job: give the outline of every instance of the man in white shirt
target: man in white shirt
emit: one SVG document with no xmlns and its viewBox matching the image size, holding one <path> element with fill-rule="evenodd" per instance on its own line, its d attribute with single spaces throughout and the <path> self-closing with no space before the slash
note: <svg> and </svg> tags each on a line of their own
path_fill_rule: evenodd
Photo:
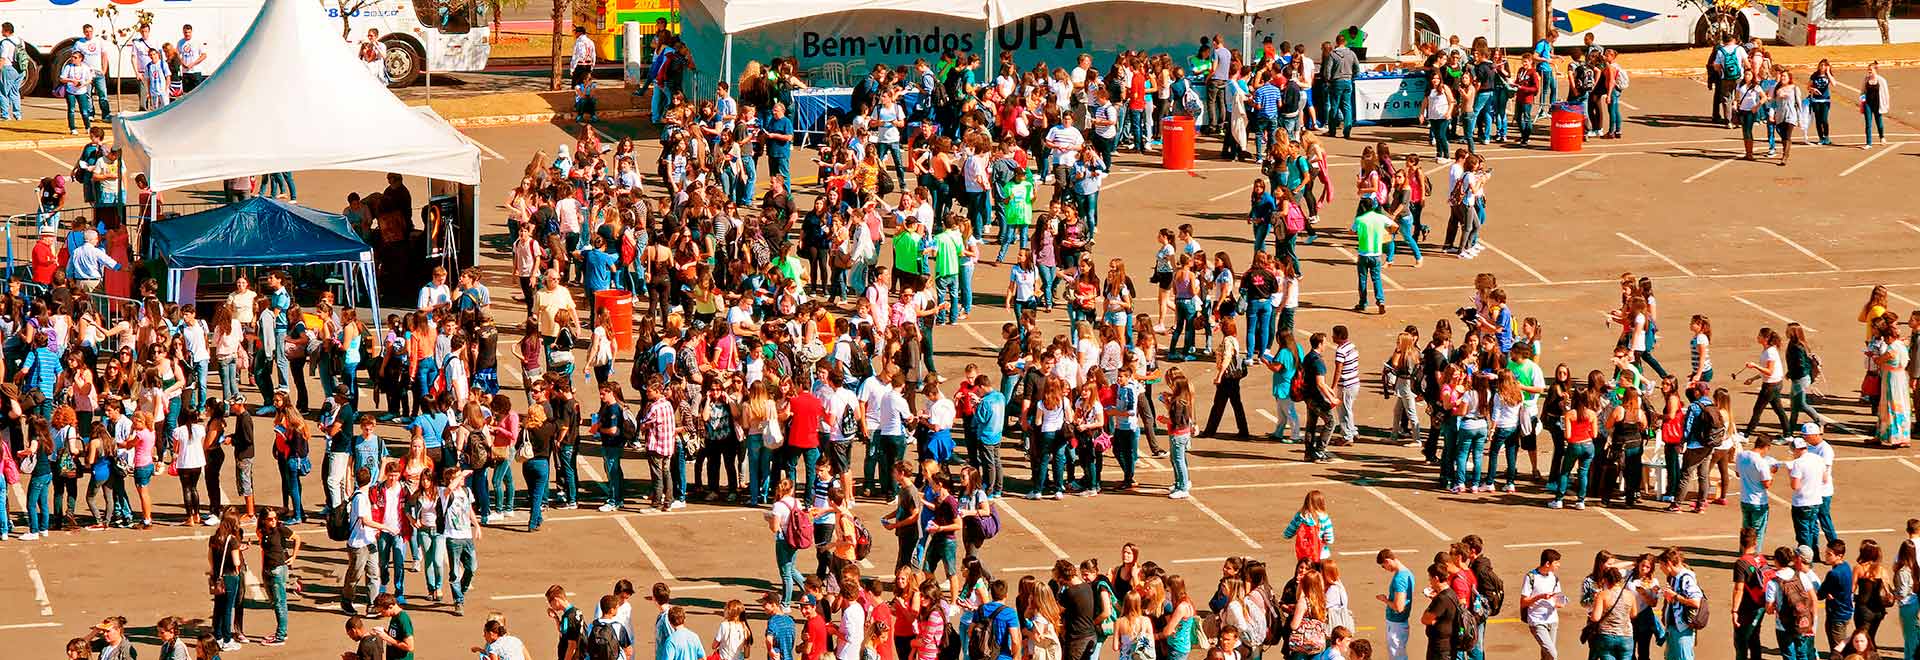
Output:
<svg viewBox="0 0 1920 660">
<path fill-rule="evenodd" d="M 10 22 L 0 23 L 0 121 L 22 119 L 20 97 L 25 71 L 15 65 L 16 57 L 23 53 L 25 46 L 21 40 L 14 36 L 14 25 Z"/>
<path fill-rule="evenodd" d="M 904 422 L 910 412 L 901 390 L 905 385 L 904 377 L 897 367 L 889 366 L 873 380 L 870 388 L 863 386 L 862 400 L 865 404 L 867 431 L 872 434 L 871 451 L 878 454 L 874 458 L 876 471 L 870 471 L 871 480 L 887 499 L 895 496 L 895 484 L 886 476 L 895 462 L 905 457 L 908 435 Z"/>
<path fill-rule="evenodd" d="M 1831 505 L 1835 491 L 1833 473 L 1835 457 L 1833 444 L 1824 442 L 1823 428 L 1816 422 L 1807 422 L 1802 425 L 1802 435 L 1808 447 L 1808 454 L 1820 457 L 1825 462 L 1826 479 L 1821 488 L 1821 501 L 1819 505 L 1816 521 L 1818 528 L 1829 545 L 1840 540 L 1831 515 Z"/>
<path fill-rule="evenodd" d="M 830 458 L 834 463 L 835 471 L 840 474 L 849 488 L 852 484 L 853 472 L 851 463 L 853 442 L 864 437 L 865 420 L 860 407 L 860 398 L 844 384 L 843 371 L 837 364 L 823 362 L 819 370 L 823 375 L 821 383 L 834 385 L 824 397 L 831 451 Z M 878 480 L 885 477 L 870 470 L 874 466 L 868 465 L 868 474 Z"/>
<path fill-rule="evenodd" d="M 140 100 L 141 111 L 153 109 L 149 100 L 153 96 L 150 92 L 150 80 L 146 72 L 151 59 L 151 53 L 160 50 L 160 44 L 151 40 L 150 33 L 151 25 L 143 24 L 138 27 L 138 34 L 134 40 L 128 44 L 131 55 L 131 61 L 139 82 Z M 161 66 L 166 68 L 166 63 L 162 60 Z"/>
<path fill-rule="evenodd" d="M 1750 448 L 1740 450 L 1735 459 L 1735 471 L 1741 486 L 1741 527 L 1755 529 L 1757 539 L 1763 539 L 1768 520 L 1770 503 L 1769 494 L 1773 473 L 1780 468 L 1780 462 L 1768 456 L 1769 444 L 1762 441 L 1755 441 Z"/>
<path fill-rule="evenodd" d="M 375 566 L 374 548 L 378 533 L 386 529 L 382 523 L 374 518 L 370 497 L 371 470 L 359 467 L 355 472 L 356 487 L 349 504 L 349 511 L 352 522 L 350 534 L 347 541 L 348 561 L 341 591 L 340 607 L 348 616 L 358 614 L 353 603 L 359 590 L 364 586 L 369 607 L 374 594 L 379 591 L 378 570 Z"/>
<path fill-rule="evenodd" d="M 82 37 L 73 43 L 74 50 L 80 52 L 86 66 L 96 74 L 92 80 L 92 95 L 98 103 L 99 114 L 103 119 L 110 118 L 111 111 L 106 81 L 110 74 L 109 63 L 106 54 L 106 46 L 102 40 L 94 38 L 94 28 L 90 23 L 82 26 Z"/>
<path fill-rule="evenodd" d="M 1071 180 L 1070 176 L 1072 167 L 1084 142 L 1084 138 L 1080 131 L 1069 122 L 1063 120 L 1048 130 L 1045 141 L 1050 150 L 1049 160 L 1050 168 L 1047 183 L 1055 185 L 1068 185 Z"/>
<path fill-rule="evenodd" d="M 586 28 L 582 25 L 573 26 L 574 40 L 570 56 L 569 65 L 571 73 L 571 84 L 577 86 L 587 79 L 596 60 L 597 50 L 592 40 L 588 37 Z"/>
<path fill-rule="evenodd" d="M 180 58 L 183 93 L 192 92 L 205 78 L 205 72 L 202 68 L 207 58 L 208 49 L 205 43 L 194 38 L 192 25 L 182 25 L 182 37 L 175 45 Z"/>
<path fill-rule="evenodd" d="M 873 143 L 880 159 L 891 157 L 895 173 L 896 186 L 906 189 L 903 164 L 904 153 L 900 143 L 902 131 L 906 125 L 906 112 L 898 102 L 897 93 L 891 89 L 881 91 L 872 113 Z"/>
<path fill-rule="evenodd" d="M 1776 634 L 1782 647 L 1781 656 L 1787 658 L 1815 658 L 1813 635 L 1810 629 L 1791 632 L 1786 627 L 1791 614 L 1792 605 L 1788 605 L 1781 592 L 1789 583 L 1798 582 L 1798 589 L 1806 596 L 1794 599 L 1810 611 L 1818 599 L 1816 581 L 1810 566 L 1813 560 L 1813 549 L 1803 545 L 1792 551 L 1784 547 L 1777 548 L 1773 555 L 1773 562 L 1776 567 L 1775 579 L 1766 584 L 1764 599 L 1768 614 L 1775 614 Z M 1811 620 L 1812 614 L 1802 611 L 1801 615 Z"/>
<path fill-rule="evenodd" d="M 1524 576 L 1520 603 L 1523 621 L 1529 629 L 1540 650 L 1542 660 L 1557 660 L 1557 637 L 1558 611 L 1566 602 L 1557 573 L 1562 556 L 1556 549 L 1548 548 L 1541 552 L 1539 565 Z"/>
<path fill-rule="evenodd" d="M 1809 451 L 1809 445 L 1803 437 L 1792 440 L 1793 458 L 1787 466 L 1792 492 L 1790 502 L 1795 541 L 1798 545 L 1810 548 L 1818 545 L 1820 539 L 1819 512 L 1823 497 L 1832 475 L 1826 459 Z"/>
</svg>

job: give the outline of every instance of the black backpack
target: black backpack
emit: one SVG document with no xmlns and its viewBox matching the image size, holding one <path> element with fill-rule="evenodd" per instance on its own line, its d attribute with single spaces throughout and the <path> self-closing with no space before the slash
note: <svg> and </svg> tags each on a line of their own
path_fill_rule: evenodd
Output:
<svg viewBox="0 0 1920 660">
<path fill-rule="evenodd" d="M 352 497 L 350 495 L 348 502 L 338 503 L 327 512 L 325 520 L 326 534 L 331 541 L 344 542 L 350 537 L 352 525 L 351 508 Z"/>
<path fill-rule="evenodd" d="M 1496 617 L 1503 608 L 1505 591 L 1503 581 L 1493 569 L 1490 559 L 1483 556 L 1474 562 L 1473 570 L 1477 584 L 1477 592 L 1483 602 L 1483 612 L 1476 613 L 1488 618 Z"/>
<path fill-rule="evenodd" d="M 967 635 L 968 660 L 995 660 L 1002 655 L 1000 641 L 994 630 L 998 614 L 1005 606 L 998 603 L 990 603 L 981 608 L 978 614 L 968 626 Z M 990 614 L 988 607 L 994 608 Z"/>
<path fill-rule="evenodd" d="M 1694 424 L 1687 435 L 1687 440 L 1705 447 L 1713 447 L 1722 433 L 1722 421 L 1714 404 L 1706 402 L 1697 404 L 1699 409 Z"/>
<path fill-rule="evenodd" d="M 584 643 L 585 657 L 589 660 L 619 660 L 621 652 L 619 623 L 615 622 L 602 622 L 596 621 L 586 636 Z"/>
<path fill-rule="evenodd" d="M 856 405 L 850 404 L 843 409 L 838 421 L 838 432 L 844 442 L 851 442 L 860 435 L 861 427 Z"/>
<path fill-rule="evenodd" d="M 1297 113 L 1301 110 L 1302 94 L 1298 85 L 1290 82 L 1283 88 L 1277 112 L 1282 116 L 1289 116 Z"/>
<path fill-rule="evenodd" d="M 1452 646 L 1454 650 L 1463 651 L 1478 648 L 1479 644 L 1480 626 L 1486 618 L 1474 611 L 1472 606 L 1457 602 L 1457 594 L 1448 588 L 1447 593 L 1453 593 L 1456 600 L 1456 608 L 1457 614 Z"/>
</svg>

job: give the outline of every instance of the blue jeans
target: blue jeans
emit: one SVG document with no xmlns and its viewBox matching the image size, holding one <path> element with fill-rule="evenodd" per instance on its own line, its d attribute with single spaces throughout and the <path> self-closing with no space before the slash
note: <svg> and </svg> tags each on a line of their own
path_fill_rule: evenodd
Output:
<svg viewBox="0 0 1920 660">
<path fill-rule="evenodd" d="M 779 450 L 781 454 L 779 471 L 770 478 L 770 484 L 776 484 L 779 477 L 784 476 L 793 482 L 796 492 L 800 492 L 800 484 L 803 478 L 809 483 L 807 492 L 811 492 L 812 482 L 818 478 L 816 468 L 821 455 L 819 447 L 803 449 L 788 445 Z M 804 464 L 804 472 L 795 472 L 800 464 Z"/>
<path fill-rule="evenodd" d="M 556 459 L 558 463 L 558 473 L 556 479 L 556 485 L 560 490 L 555 501 L 570 505 L 576 504 L 578 495 L 578 480 L 577 447 L 574 443 L 560 443 L 556 449 Z"/>
<path fill-rule="evenodd" d="M 6 63 L 10 66 L 0 66 L 0 120 L 10 119 L 15 120 L 22 119 L 20 99 L 24 74 Z"/>
<path fill-rule="evenodd" d="M 1817 523 L 1822 534 L 1829 543 L 1836 542 L 1840 539 L 1832 519 L 1831 510 L 1832 496 L 1824 496 L 1818 508 Z"/>
<path fill-rule="evenodd" d="M 415 528 L 412 549 L 415 557 L 421 561 L 421 570 L 429 592 L 437 593 L 443 584 L 447 570 L 441 565 L 442 551 L 442 536 L 436 532 L 419 528 Z"/>
<path fill-rule="evenodd" d="M 491 468 L 490 483 L 490 495 L 492 499 L 491 511 L 498 513 L 510 513 L 514 507 L 514 479 L 512 473 L 512 460 L 507 460 Z"/>
<path fill-rule="evenodd" d="M 1555 494 L 1555 501 L 1565 499 L 1571 486 L 1570 481 L 1578 480 L 1579 485 L 1573 496 L 1578 501 L 1585 501 L 1594 451 L 1592 442 L 1569 443 L 1566 447 L 1559 477 L 1553 485 L 1552 490 Z"/>
<path fill-rule="evenodd" d="M 1302 429 L 1298 413 L 1298 407 L 1292 398 L 1278 396 L 1276 392 L 1277 417 L 1276 428 L 1271 437 L 1296 443 L 1300 442 Z"/>
<path fill-rule="evenodd" d="M 1543 104 L 1525 103 L 1518 103 L 1516 109 L 1516 120 L 1519 125 L 1520 140 L 1524 143 L 1531 140 L 1533 132 L 1533 125 L 1536 119 L 1535 109 Z"/>
<path fill-rule="evenodd" d="M 473 539 L 446 539 L 447 569 L 447 578 L 455 604 L 463 603 L 465 595 L 472 583 L 477 566 L 477 557 Z"/>
<path fill-rule="evenodd" d="M 746 437 L 748 468 L 748 504 L 753 505 L 765 504 L 768 500 L 771 489 L 769 478 L 772 471 L 772 451 L 764 447 L 762 434 L 753 434 Z"/>
<path fill-rule="evenodd" d="M 937 323 L 948 324 L 955 322 L 961 307 L 959 300 L 959 277 L 955 275 L 939 275 L 935 277 L 936 291 L 936 304 L 943 303 L 947 304 L 947 308 L 936 313 L 934 318 Z"/>
<path fill-rule="evenodd" d="M 1253 230 L 1255 253 L 1264 252 L 1264 247 L 1268 237 L 1272 230 L 1272 223 L 1264 221 L 1256 221 L 1253 225 Z"/>
<path fill-rule="evenodd" d="M 1382 283 L 1382 260 L 1378 255 L 1357 255 L 1356 263 L 1357 285 L 1359 300 L 1358 305 L 1365 306 L 1369 283 L 1371 283 L 1376 304 L 1384 306 L 1385 300 L 1384 287 Z"/>
<path fill-rule="evenodd" d="M 1007 233 L 1001 237 L 1001 246 L 995 261 L 1005 263 L 1009 247 L 1023 249 L 1027 246 L 1028 236 L 1030 225 L 1008 226 Z"/>
<path fill-rule="evenodd" d="M 802 588 L 804 580 L 795 563 L 795 557 L 797 550 L 783 539 L 777 539 L 775 544 L 777 569 L 783 603 L 791 603 L 793 594 L 795 590 Z"/>
<path fill-rule="evenodd" d="M 1485 143 L 1488 134 L 1492 127 L 1492 110 L 1494 93 L 1490 90 L 1478 92 L 1474 97 L 1468 121 L 1468 133 L 1466 141 L 1471 153 L 1475 142 Z"/>
<path fill-rule="evenodd" d="M 1820 547 L 1819 504 L 1806 506 L 1792 506 L 1790 510 L 1790 516 L 1794 530 L 1795 541 L 1799 545 L 1803 545 L 1812 548 Z"/>
<path fill-rule="evenodd" d="M 25 506 L 28 523 L 28 532 L 36 534 L 43 534 L 47 532 L 50 521 L 50 511 L 52 476 L 50 473 L 31 477 L 27 491 L 27 500 Z"/>
<path fill-rule="evenodd" d="M 1263 355 L 1273 341 L 1273 307 L 1271 299 L 1263 299 L 1248 300 L 1247 311 L 1247 331 L 1248 343 L 1246 349 L 1249 355 Z"/>
<path fill-rule="evenodd" d="M 1863 110 L 1864 127 L 1866 135 L 1866 144 L 1871 146 L 1877 130 L 1878 135 L 1882 142 L 1886 142 L 1885 131 L 1885 121 L 1883 115 L 1872 110 Z"/>
<path fill-rule="evenodd" d="M 1695 644 L 1695 632 L 1691 630 L 1683 630 L 1669 627 L 1665 644 L 1665 660 L 1693 660 L 1695 656 L 1694 650 Z"/>
<path fill-rule="evenodd" d="M 965 203 L 968 213 L 968 219 L 971 225 L 974 236 L 984 236 L 986 225 L 992 214 L 992 206 L 990 198 L 986 191 L 963 191 Z"/>
<path fill-rule="evenodd" d="M 1178 298 L 1175 302 L 1176 320 L 1174 328 L 1170 337 L 1167 355 L 1171 357 L 1188 354 L 1194 350 L 1194 336 L 1196 329 L 1196 321 L 1199 314 L 1199 304 L 1195 298 Z M 1186 348 L 1183 352 L 1179 347 L 1184 336 Z"/>
<path fill-rule="evenodd" d="M 1911 598 L 1900 604 L 1899 609 L 1903 637 L 1904 659 L 1911 660 L 1920 657 L 1920 599 Z"/>
<path fill-rule="evenodd" d="M 1484 451 L 1488 438 L 1487 428 L 1476 429 L 1460 428 L 1456 430 L 1457 441 L 1456 445 L 1454 477 L 1449 485 L 1451 487 L 1469 487 L 1479 483 L 1484 463 Z"/>
<path fill-rule="evenodd" d="M 1768 523 L 1770 506 L 1766 503 L 1755 505 L 1742 502 L 1741 507 L 1741 528 L 1753 528 L 1756 533 L 1756 539 L 1762 540 L 1764 548 L 1764 536 Z"/>
<path fill-rule="evenodd" d="M 522 466 L 524 478 L 530 489 L 530 509 L 528 523 L 528 531 L 537 531 L 543 521 L 543 514 L 547 498 L 551 471 L 550 460 L 543 457 L 527 460 Z"/>
<path fill-rule="evenodd" d="M 973 281 L 975 269 L 975 265 L 964 260 L 960 267 L 958 301 L 955 307 L 962 314 L 970 314 L 973 307 Z"/>
<path fill-rule="evenodd" d="M 66 109 L 67 121 L 70 131 L 75 131 L 82 126 L 76 124 L 74 120 L 76 112 L 80 115 L 84 127 L 91 129 L 93 118 L 90 95 L 86 94 L 73 94 L 69 93 L 66 97 Z"/>
<path fill-rule="evenodd" d="M 602 485 L 606 503 L 618 508 L 624 504 L 622 489 L 624 479 L 621 461 L 621 449 L 616 447 L 605 450 L 602 457 L 603 468 L 606 478 Z"/>
<path fill-rule="evenodd" d="M 790 154 L 778 154 L 768 153 L 768 166 L 769 174 L 780 176 L 787 184 L 791 190 L 790 163 Z"/>
<path fill-rule="evenodd" d="M 243 596 L 243 578 L 241 574 L 221 575 L 223 593 L 214 597 L 213 626 L 213 635 L 215 639 L 224 642 L 233 640 L 235 623 Z M 284 615 L 280 619 L 284 623 Z"/>
<path fill-rule="evenodd" d="M 741 158 L 743 175 L 735 180 L 735 187 L 732 193 L 736 204 L 745 205 L 750 204 L 754 195 L 757 182 L 757 163 L 754 156 L 749 153 L 744 153 Z"/>
<path fill-rule="evenodd" d="M 1032 470 L 1030 481 L 1030 495 L 1040 495 L 1064 490 L 1064 465 L 1056 462 L 1055 458 L 1059 453 L 1058 448 L 1065 445 L 1060 431 L 1039 431 L 1030 449 Z"/>
<path fill-rule="evenodd" d="M 380 571 L 379 582 L 382 593 L 386 593 L 387 588 L 391 587 L 392 591 L 402 603 L 405 598 L 405 583 L 407 552 L 405 540 L 393 535 L 382 533 L 377 538 L 377 561 Z"/>
<path fill-rule="evenodd" d="M 654 125 L 659 126 L 664 123 L 664 112 L 671 104 L 671 93 L 666 86 L 657 83 L 652 85 L 652 91 L 650 97 L 650 116 Z"/>
<path fill-rule="evenodd" d="M 1057 267 L 1041 265 L 1037 267 L 1041 298 L 1045 307 L 1052 308 L 1054 289 L 1057 284 Z"/>
<path fill-rule="evenodd" d="M 223 401 L 234 401 L 240 398 L 240 383 L 237 368 L 237 359 L 227 358 L 218 361 L 218 368 L 220 373 Z"/>
<path fill-rule="evenodd" d="M 287 634 L 288 609 L 287 592 L 288 578 L 290 567 L 286 565 L 281 565 L 268 570 L 269 592 L 276 619 L 276 628 L 275 637 L 284 639 Z M 229 593 L 237 593 L 236 589 Z"/>
<path fill-rule="evenodd" d="M 1448 119 L 1428 119 L 1429 137 L 1435 148 L 1435 158 L 1440 159 L 1450 158 L 1448 138 Z"/>
<path fill-rule="evenodd" d="M 1354 94 L 1353 81 L 1349 79 L 1337 79 L 1330 82 L 1330 97 L 1327 101 L 1328 112 L 1327 125 L 1329 136 L 1336 130 L 1340 130 L 1344 137 L 1350 137 L 1354 119 Z"/>
<path fill-rule="evenodd" d="M 1511 488 L 1515 483 L 1515 474 L 1517 466 L 1517 457 L 1519 428 L 1495 429 L 1489 451 L 1487 469 L 1480 482 L 1484 486 L 1493 487 L 1498 479 L 1499 466 L 1501 454 L 1504 449 L 1507 465 L 1506 482 Z"/>
<path fill-rule="evenodd" d="M 297 199 L 297 189 L 290 171 L 266 174 L 266 196 L 272 197 L 284 190 L 290 199 Z"/>
<path fill-rule="evenodd" d="M 1149 129 L 1145 110 L 1136 110 L 1128 109 L 1125 116 L 1125 137 L 1131 137 L 1134 149 L 1138 152 L 1144 152 L 1147 146 Z"/>
<path fill-rule="evenodd" d="M 1610 94 L 1608 101 L 1607 114 L 1608 112 L 1608 127 L 1607 132 L 1613 134 L 1620 134 L 1622 126 L 1622 119 L 1619 110 L 1621 104 L 1620 99 L 1622 92 L 1618 89 L 1614 89 Z"/>
<path fill-rule="evenodd" d="M 92 100 L 97 101 L 99 115 L 104 122 L 111 114 L 111 96 L 108 91 L 107 76 L 98 75 L 93 78 L 90 86 L 92 91 L 85 96 L 90 96 Z"/>
<path fill-rule="evenodd" d="M 1633 641 L 1630 636 L 1601 634 L 1590 643 L 1589 660 L 1631 660 L 1633 653 Z"/>
<path fill-rule="evenodd" d="M 11 515 L 7 498 L 9 489 L 4 487 L 0 487 L 0 536 L 11 535 L 13 527 Z"/>
<path fill-rule="evenodd" d="M 1172 492 L 1186 492 L 1190 488 L 1189 473 L 1187 458 L 1191 437 L 1190 433 L 1173 433 L 1170 438 L 1170 462 L 1172 466 L 1173 478 Z"/>
<path fill-rule="evenodd" d="M 1416 239 L 1417 231 L 1417 223 L 1411 214 L 1402 214 L 1398 219 L 1397 223 L 1400 229 L 1399 234 L 1390 245 L 1385 257 L 1385 262 L 1391 265 L 1395 256 L 1403 247 L 1410 251 L 1417 264 L 1422 260 L 1421 250 Z"/>
<path fill-rule="evenodd" d="M 901 144 L 897 142 L 878 142 L 873 145 L 881 159 L 891 158 L 896 177 L 895 182 L 905 182 L 903 163 L 903 150 Z"/>
<path fill-rule="evenodd" d="M 1815 652 L 1815 644 L 1813 635 L 1802 636 L 1792 632 L 1776 629 L 1775 634 L 1782 660 L 1818 660 L 1819 656 Z"/>
<path fill-rule="evenodd" d="M 283 506 L 287 509 L 283 519 L 289 524 L 298 524 L 303 520 L 304 516 L 301 479 L 288 460 L 277 460 L 283 491 Z"/>
</svg>

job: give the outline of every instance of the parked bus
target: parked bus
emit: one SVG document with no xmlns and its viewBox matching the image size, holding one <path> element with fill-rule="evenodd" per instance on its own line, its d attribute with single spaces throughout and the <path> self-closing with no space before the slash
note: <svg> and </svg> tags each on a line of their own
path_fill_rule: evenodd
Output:
<svg viewBox="0 0 1920 660">
<path fill-rule="evenodd" d="M 1874 17 L 1872 0 L 1784 0 L 1780 17 L 1778 39 L 1791 45 L 1853 45 L 1882 43 L 1879 23 Z M 1894 2 L 1890 5 L 1887 36 L 1890 43 L 1908 43 L 1920 41 L 1920 4 L 1912 2 Z"/>
<path fill-rule="evenodd" d="M 0 0 L 0 16 L 15 25 L 16 35 L 28 44 L 31 65 L 23 84 L 23 94 L 50 83 L 87 24 L 94 26 L 95 38 L 104 40 L 111 55 L 109 71 L 116 78 L 132 78 L 131 54 L 111 44 L 129 42 L 139 36 L 132 28 L 142 10 L 153 14 L 150 34 L 152 41 L 178 42 L 184 26 L 193 26 L 194 40 L 204 45 L 208 57 L 199 69 L 210 76 L 244 35 L 262 7 L 264 0 Z M 325 13 L 331 30 L 349 29 L 353 40 L 364 39 L 368 29 L 376 29 L 385 48 L 385 64 L 391 87 L 411 86 L 425 70 L 449 72 L 482 70 L 490 53 L 488 3 L 465 0 L 288 0 L 312 4 L 312 11 Z M 95 12 L 111 3 L 120 7 L 112 23 Z M 349 14 L 344 26 L 340 17 L 344 6 Z"/>
<path fill-rule="evenodd" d="M 1709 7 L 1730 13 L 1732 31 L 1744 41 L 1750 34 L 1769 40 L 1776 34 L 1780 0 L 1553 0 L 1551 21 L 1560 33 L 1555 46 L 1568 47 L 1581 45 L 1585 33 L 1594 32 L 1597 43 L 1607 47 L 1644 47 L 1705 45 L 1709 34 Z M 1535 0 L 1415 0 L 1413 22 L 1417 41 L 1440 41 L 1457 34 L 1464 43 L 1482 35 L 1496 47 L 1511 49 L 1530 47 Z"/>
</svg>

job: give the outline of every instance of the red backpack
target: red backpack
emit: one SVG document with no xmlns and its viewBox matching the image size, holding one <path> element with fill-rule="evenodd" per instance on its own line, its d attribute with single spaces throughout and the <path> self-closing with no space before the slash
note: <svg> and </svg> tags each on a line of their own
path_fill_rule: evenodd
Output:
<svg viewBox="0 0 1920 660">
<path fill-rule="evenodd" d="M 1316 522 L 1315 524 L 1305 525 L 1298 530 L 1294 538 L 1294 547 L 1297 560 L 1304 560 L 1318 562 L 1322 557 L 1324 549 L 1324 544 L 1322 540 L 1321 526 Z"/>
<path fill-rule="evenodd" d="M 785 539 L 788 545 L 796 550 L 812 548 L 814 544 L 813 523 L 804 506 L 796 504 L 790 512 L 783 530 Z"/>
</svg>

